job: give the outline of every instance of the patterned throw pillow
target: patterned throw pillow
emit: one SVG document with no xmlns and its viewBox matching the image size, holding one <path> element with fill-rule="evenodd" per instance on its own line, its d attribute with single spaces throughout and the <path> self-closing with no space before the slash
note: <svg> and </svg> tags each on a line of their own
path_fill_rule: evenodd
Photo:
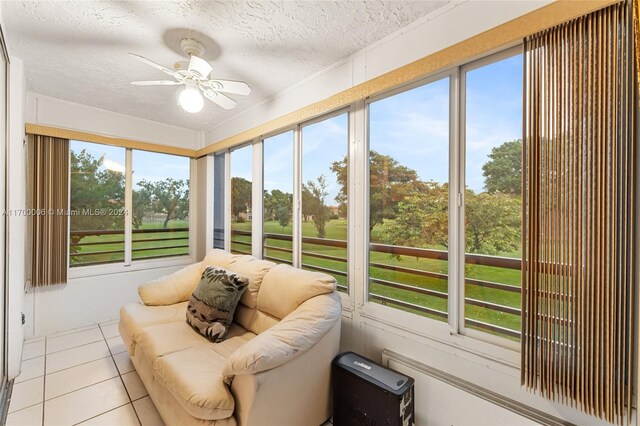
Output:
<svg viewBox="0 0 640 426">
<path fill-rule="evenodd" d="M 189 300 L 186 315 L 186 321 L 198 332 L 214 342 L 219 342 L 223 340 L 232 322 L 236 307 L 249 282 L 246 278 L 221 268 L 209 266 L 202 273 L 200 282 Z"/>
</svg>

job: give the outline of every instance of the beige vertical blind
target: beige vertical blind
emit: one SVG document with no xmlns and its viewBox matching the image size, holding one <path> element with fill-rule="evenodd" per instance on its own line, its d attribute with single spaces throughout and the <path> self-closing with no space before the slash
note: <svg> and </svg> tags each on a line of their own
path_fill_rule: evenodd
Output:
<svg viewBox="0 0 640 426">
<path fill-rule="evenodd" d="M 634 63 L 631 9 L 629 2 L 622 2 L 529 37 L 525 41 L 525 112 L 524 187 L 525 191 L 523 267 L 522 384 L 547 398 L 575 406 L 615 424 L 628 421 L 632 395 L 635 300 L 634 193 L 635 189 L 634 146 Z"/>
<path fill-rule="evenodd" d="M 29 135 L 30 163 L 32 190 L 31 204 L 32 220 L 32 242 L 31 277 L 33 286 L 45 286 L 67 282 L 68 236 L 68 211 L 69 175 L 69 140 L 46 136 L 36 135 Z"/>
</svg>

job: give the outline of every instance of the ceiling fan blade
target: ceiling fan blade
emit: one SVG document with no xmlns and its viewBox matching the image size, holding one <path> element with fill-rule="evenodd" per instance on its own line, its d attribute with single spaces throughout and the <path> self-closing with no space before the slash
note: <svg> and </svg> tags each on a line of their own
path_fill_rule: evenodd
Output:
<svg viewBox="0 0 640 426">
<path fill-rule="evenodd" d="M 139 55 L 133 53 L 129 53 L 129 55 L 144 63 L 162 71 L 167 74 L 171 76 L 175 77 L 176 73 L 173 71 L 165 67 L 150 60 Z"/>
<path fill-rule="evenodd" d="M 220 93 L 216 92 L 212 90 L 204 90 L 204 96 L 211 101 L 217 104 L 225 109 L 232 109 L 238 104 L 234 100 Z"/>
<path fill-rule="evenodd" d="M 194 72 L 200 75 L 201 77 L 206 79 L 211 72 L 212 68 L 210 64 L 204 60 L 192 54 L 189 64 L 188 69 L 190 72 Z"/>
<path fill-rule="evenodd" d="M 132 85 L 139 86 L 171 86 L 184 84 L 178 81 L 162 80 L 160 81 L 139 81 L 131 82 Z"/>
<path fill-rule="evenodd" d="M 221 80 L 215 79 L 217 80 L 210 80 L 210 85 L 213 89 L 217 91 L 235 94 L 244 95 L 249 95 L 251 92 L 251 90 L 247 83 L 241 81 Z"/>
</svg>

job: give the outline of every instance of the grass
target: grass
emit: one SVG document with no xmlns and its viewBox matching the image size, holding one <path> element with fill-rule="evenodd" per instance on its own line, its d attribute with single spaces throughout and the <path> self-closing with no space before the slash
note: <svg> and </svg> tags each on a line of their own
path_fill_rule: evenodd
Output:
<svg viewBox="0 0 640 426">
<path fill-rule="evenodd" d="M 445 297 L 436 297 L 372 282 L 368 285 L 371 293 L 387 297 L 447 313 L 448 303 L 446 296 L 448 292 L 448 279 L 425 277 L 420 275 L 374 267 L 370 267 L 369 274 L 371 278 L 394 282 L 444 293 Z M 302 248 L 303 252 L 302 261 L 303 265 L 317 266 L 344 273 L 334 275 L 339 284 L 346 286 L 347 249 L 305 243 Z M 370 252 L 370 262 L 381 264 L 444 274 L 448 274 L 448 261 L 401 256 L 397 257 L 384 253 Z M 465 265 L 465 277 L 520 287 L 521 274 L 519 270 L 476 265 Z M 465 291 L 466 298 L 489 302 L 515 308 L 520 308 L 521 295 L 518 293 L 466 284 Z M 513 330 L 520 330 L 520 316 L 466 304 L 465 309 L 465 317 Z M 275 248 L 292 250 L 292 242 L 273 239 L 266 239 L 266 245 L 271 248 L 264 248 L 264 255 L 284 261 L 291 261 L 291 253 L 274 250 Z M 345 220 L 331 220 L 326 227 L 326 239 L 346 240 L 347 232 L 347 224 Z M 265 234 L 271 233 L 292 235 L 292 225 L 283 228 L 275 221 L 266 221 L 263 226 Z M 317 237 L 317 232 L 312 222 L 302 222 L 302 236 Z M 251 222 L 232 224 L 232 230 L 251 231 Z M 414 309 L 398 306 L 393 306 L 399 309 L 442 320 L 444 319 Z M 232 251 L 243 251 L 250 252 L 250 247 L 232 242 Z M 234 235 L 231 240 L 251 244 L 251 236 L 242 236 Z M 378 230 L 374 228 L 371 234 L 372 242 L 381 242 Z M 345 260 L 339 261 L 319 258 L 312 255 L 334 256 Z M 501 256 L 519 258 L 520 252 L 502 253 Z"/>
<path fill-rule="evenodd" d="M 159 222 L 144 221 L 139 229 L 134 229 L 132 249 L 132 260 L 140 260 L 150 258 L 175 256 L 188 254 L 189 231 L 153 233 L 145 233 L 144 230 L 162 229 L 163 223 Z M 99 235 L 83 237 L 72 254 L 77 253 L 81 254 L 72 256 L 70 263 L 72 267 L 100 263 L 115 263 L 124 261 L 124 230 L 121 234 L 109 235 Z M 175 228 L 188 228 L 188 220 L 173 220 L 168 223 L 168 229 Z M 176 248 L 174 246 L 188 246 Z M 154 240 L 152 241 L 139 241 L 141 240 Z M 165 239 L 172 238 L 172 240 Z"/>
</svg>

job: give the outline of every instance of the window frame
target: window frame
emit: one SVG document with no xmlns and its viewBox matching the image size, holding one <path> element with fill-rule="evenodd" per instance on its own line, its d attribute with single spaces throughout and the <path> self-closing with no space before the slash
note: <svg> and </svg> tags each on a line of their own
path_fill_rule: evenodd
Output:
<svg viewBox="0 0 640 426">
<path fill-rule="evenodd" d="M 68 279 L 72 279 L 110 274 L 124 272 L 129 272 L 169 267 L 184 266 L 191 264 L 195 261 L 194 257 L 195 249 L 195 239 L 192 232 L 196 224 L 197 207 L 193 196 L 195 187 L 196 171 L 194 165 L 194 159 L 187 156 L 163 153 L 157 154 L 169 155 L 182 158 L 187 158 L 189 162 L 189 221 L 188 254 L 184 255 L 169 256 L 161 258 L 132 260 L 133 229 L 132 221 L 133 177 L 133 148 L 123 148 L 125 152 L 125 207 L 126 213 L 124 223 L 124 261 L 94 265 L 86 265 L 70 266 L 70 251 L 67 256 Z M 69 214 L 68 219 L 68 238 L 71 242 L 70 235 L 71 231 L 70 222 L 71 218 Z M 110 146 L 109 145 L 86 141 L 77 139 L 81 142 L 101 146 L 101 145 Z M 70 177 L 71 169 L 69 167 L 69 184 L 67 189 L 71 194 L 71 181 Z M 69 162 L 71 154 L 71 149 L 69 149 Z M 136 149 L 139 151 L 156 152 Z M 69 196 L 69 204 L 72 197 Z M 70 210 L 70 203 L 67 209 Z"/>
<path fill-rule="evenodd" d="M 522 53 L 522 43 L 514 45 L 471 61 L 430 75 L 364 100 L 365 118 L 365 154 L 361 160 L 364 164 L 365 214 L 365 229 L 368 230 L 369 220 L 369 163 L 370 139 L 369 135 L 370 105 L 375 102 L 434 82 L 446 77 L 449 77 L 449 230 L 449 241 L 453 242 L 449 249 L 448 300 L 448 317 L 446 322 L 425 317 L 369 301 L 369 232 L 365 232 L 363 261 L 364 281 L 362 300 L 363 317 L 390 325 L 439 342 L 461 348 L 499 362 L 519 368 L 520 356 L 520 342 L 511 340 L 465 327 L 465 262 L 464 205 L 466 138 L 465 130 L 466 85 L 465 73 Z"/>
</svg>

